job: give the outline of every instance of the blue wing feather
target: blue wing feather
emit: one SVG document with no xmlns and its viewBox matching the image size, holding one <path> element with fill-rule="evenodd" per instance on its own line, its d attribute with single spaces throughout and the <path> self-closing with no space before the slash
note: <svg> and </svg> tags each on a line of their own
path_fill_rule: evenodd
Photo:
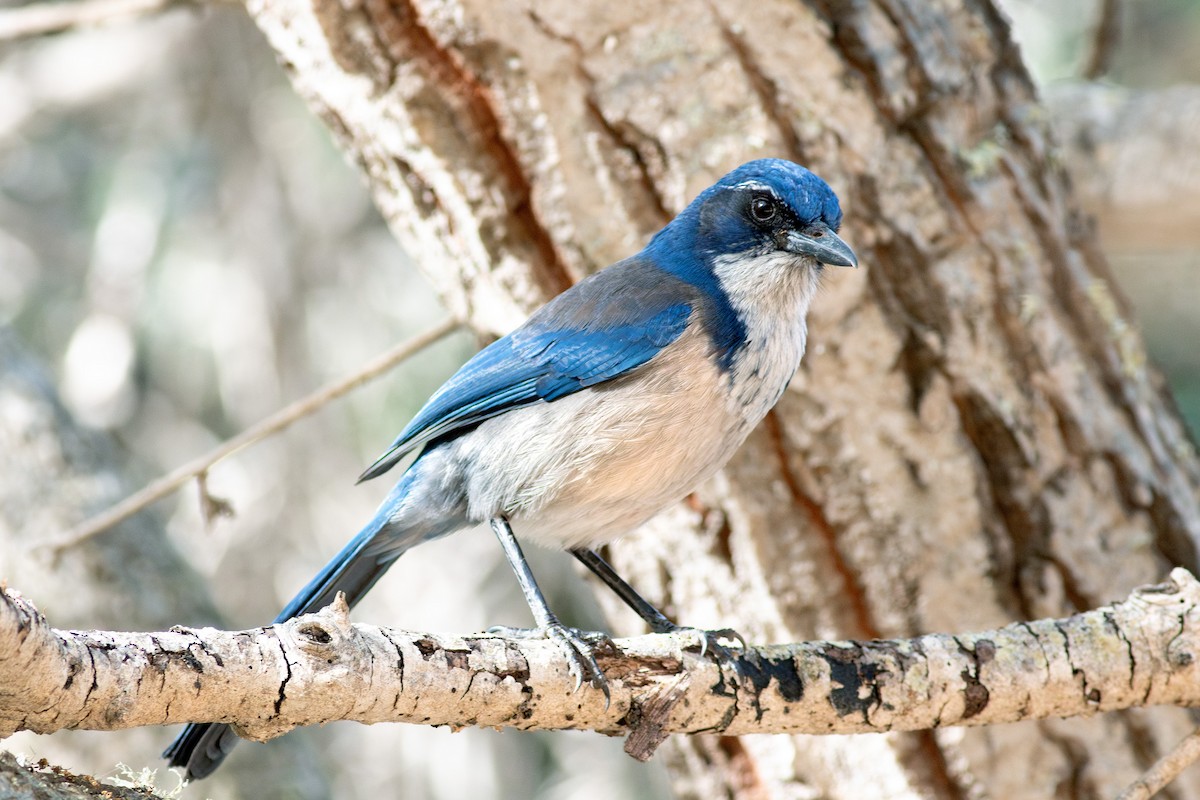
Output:
<svg viewBox="0 0 1200 800">
<path fill-rule="evenodd" d="M 358 480 L 373 478 L 387 471 L 409 452 L 433 440 L 460 431 L 515 408 L 537 402 L 550 402 L 625 374 L 650 360 L 683 332 L 694 309 L 694 293 L 688 285 L 644 259 L 634 257 L 587 278 L 540 309 L 523 326 L 480 351 L 445 383 L 384 453 Z"/>
</svg>

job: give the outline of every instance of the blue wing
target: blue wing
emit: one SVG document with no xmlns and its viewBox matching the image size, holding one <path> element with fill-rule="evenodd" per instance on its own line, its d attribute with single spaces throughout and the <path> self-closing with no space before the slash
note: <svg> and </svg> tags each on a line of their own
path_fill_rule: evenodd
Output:
<svg viewBox="0 0 1200 800">
<path fill-rule="evenodd" d="M 464 429 L 515 408 L 537 402 L 550 402 L 624 374 L 648 361 L 683 332 L 695 306 L 693 288 L 644 259 L 635 257 L 614 265 L 580 282 L 537 311 L 523 326 L 480 351 L 441 387 L 386 451 L 358 480 L 370 479 L 387 471 L 408 453 L 426 443 Z"/>
</svg>

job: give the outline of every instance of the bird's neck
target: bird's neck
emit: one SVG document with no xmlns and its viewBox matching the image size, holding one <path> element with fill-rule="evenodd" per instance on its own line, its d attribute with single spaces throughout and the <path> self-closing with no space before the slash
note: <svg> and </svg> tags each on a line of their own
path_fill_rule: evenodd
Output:
<svg viewBox="0 0 1200 800">
<path fill-rule="evenodd" d="M 713 270 L 734 311 L 741 320 L 745 331 L 743 339 L 727 360 L 733 400 L 750 423 L 757 423 L 777 401 L 798 367 L 805 348 L 807 334 L 806 315 L 818 284 L 820 267 L 789 254 L 775 252 L 767 255 L 717 258 Z"/>
<path fill-rule="evenodd" d="M 734 355 L 746 340 L 746 326 L 705 254 L 697 235 L 695 213 L 684 212 L 652 239 L 644 252 L 645 257 L 665 271 L 681 279 L 695 289 L 699 294 L 702 325 L 711 342 L 722 370 L 730 370 Z"/>
<path fill-rule="evenodd" d="M 721 368 L 733 376 L 740 361 L 743 367 L 765 357 L 769 366 L 771 389 L 777 383 L 780 392 L 796 369 L 805 347 L 806 333 L 805 317 L 818 284 L 821 267 L 815 260 L 775 250 L 761 254 L 746 252 L 735 254 L 713 255 L 705 238 L 700 235 L 697 215 L 688 210 L 654 237 L 644 252 L 647 258 L 695 287 L 704 298 L 703 325 L 711 340 Z"/>
</svg>

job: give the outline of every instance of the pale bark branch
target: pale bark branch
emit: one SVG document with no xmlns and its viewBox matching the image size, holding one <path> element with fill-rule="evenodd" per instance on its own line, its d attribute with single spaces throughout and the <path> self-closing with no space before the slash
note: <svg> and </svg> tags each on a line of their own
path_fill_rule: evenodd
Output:
<svg viewBox="0 0 1200 800">
<path fill-rule="evenodd" d="M 1200 581 L 1178 568 L 1166 584 L 1138 589 L 1125 601 L 1063 619 L 1018 623 L 990 632 L 859 642 L 821 641 L 754 647 L 736 653 L 737 670 L 687 648 L 687 637 L 652 635 L 619 640 L 597 652 L 612 689 L 611 703 L 589 686 L 577 691 L 557 644 L 484 635 L 460 636 L 407 632 L 351 623 L 344 603 L 280 625 L 240 632 L 180 628 L 154 634 L 54 630 L 28 601 L 7 590 L 0 606 L 0 735 L 26 730 L 45 733 L 67 728 L 110 730 L 145 725 L 208 721 L 232 723 L 245 737 L 263 741 L 300 726 L 343 720 L 536 729 L 590 729 L 611 735 L 637 734 L 630 745 L 644 757 L 667 733 L 855 733 L 991 724 L 1037 718 L 1085 715 L 1138 706 L 1200 704 Z"/>
<path fill-rule="evenodd" d="M 1172 782 L 1185 769 L 1200 760 L 1200 730 L 1196 730 L 1184 739 L 1169 753 L 1160 759 L 1143 775 L 1119 795 L 1115 800 L 1148 800 Z"/>
</svg>

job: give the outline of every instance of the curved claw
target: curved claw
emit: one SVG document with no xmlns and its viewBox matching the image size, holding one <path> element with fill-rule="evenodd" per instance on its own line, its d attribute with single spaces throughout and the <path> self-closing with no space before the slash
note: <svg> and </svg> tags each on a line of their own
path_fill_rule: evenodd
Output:
<svg viewBox="0 0 1200 800">
<path fill-rule="evenodd" d="M 594 656 L 594 646 L 590 640 L 597 644 L 608 640 L 608 636 L 602 633 L 573 629 L 556 621 L 544 627 L 528 629 L 503 626 L 491 626 L 487 632 L 511 638 L 526 639 L 551 639 L 558 642 L 567 655 L 569 673 L 575 677 L 575 691 L 581 687 L 585 678 L 592 687 L 601 691 L 605 697 L 607 709 L 612 699 L 608 683 Z"/>
<path fill-rule="evenodd" d="M 743 651 L 748 649 L 748 645 L 742 634 L 734 629 L 728 628 L 706 631 L 707 634 L 715 645 L 718 639 L 722 639 L 735 640 Z"/>
<path fill-rule="evenodd" d="M 671 628 L 660 632 L 682 635 L 692 638 L 694 643 L 689 646 L 699 648 L 699 654 L 702 658 L 711 650 L 718 661 L 727 663 L 737 671 L 737 660 L 731 650 L 725 645 L 720 643 L 720 639 L 735 640 L 743 651 L 747 648 L 747 644 L 743 636 L 735 630 L 731 629 L 706 630 L 684 626 L 675 625 Z"/>
</svg>

